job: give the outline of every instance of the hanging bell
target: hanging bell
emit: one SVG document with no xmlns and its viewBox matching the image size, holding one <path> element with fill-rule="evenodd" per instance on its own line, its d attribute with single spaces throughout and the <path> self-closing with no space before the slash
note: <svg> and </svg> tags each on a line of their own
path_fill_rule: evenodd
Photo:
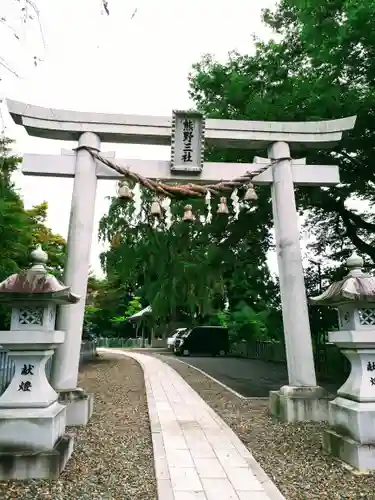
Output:
<svg viewBox="0 0 375 500">
<path fill-rule="evenodd" d="M 228 214 L 229 212 L 228 208 L 227 203 L 226 197 L 221 197 L 220 200 L 220 204 L 219 202 L 217 213 L 220 214 Z"/>
<path fill-rule="evenodd" d="M 244 201 L 255 201 L 259 198 L 258 197 L 255 191 L 254 187 L 252 183 L 247 184 L 247 188 L 246 192 L 244 196 Z"/>
<path fill-rule="evenodd" d="M 158 198 L 156 197 L 154 197 L 152 201 L 151 208 L 151 210 L 150 211 L 152 216 L 157 217 L 161 217 L 162 213 L 162 209 Z"/>
<path fill-rule="evenodd" d="M 192 212 L 192 205 L 189 204 L 184 207 L 184 211 L 183 220 L 189 222 L 191 222 L 195 220 L 195 217 Z"/>
<path fill-rule="evenodd" d="M 134 195 L 130 188 L 128 183 L 125 181 L 120 181 L 118 187 L 118 197 L 123 200 L 129 201 L 132 200 Z"/>
</svg>

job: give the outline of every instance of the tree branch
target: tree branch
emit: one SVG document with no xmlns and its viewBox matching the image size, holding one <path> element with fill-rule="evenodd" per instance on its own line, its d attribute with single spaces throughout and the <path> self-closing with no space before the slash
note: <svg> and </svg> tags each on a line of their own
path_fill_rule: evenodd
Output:
<svg viewBox="0 0 375 500">
<path fill-rule="evenodd" d="M 375 233 L 375 224 L 366 221 L 359 215 L 348 210 L 344 208 L 345 213 L 352 221 L 356 226 L 361 228 Z"/>
<path fill-rule="evenodd" d="M 356 164 L 358 166 L 363 167 L 367 167 L 367 165 L 361 160 L 348 154 L 347 152 L 343 151 L 339 151 L 338 155 L 339 154 L 344 157 L 352 163 Z"/>
<path fill-rule="evenodd" d="M 19 74 L 15 72 L 1 56 L 0 57 L 0 66 L 4 67 L 4 68 L 18 78 L 21 78 Z"/>
<path fill-rule="evenodd" d="M 354 218 L 358 218 L 361 223 L 365 222 L 361 217 L 347 210 L 344 205 L 344 201 L 340 200 L 337 204 L 337 210 L 341 217 L 345 227 L 347 236 L 356 248 L 361 252 L 367 254 L 375 263 L 375 249 L 372 245 L 368 244 L 359 237 L 357 233 L 357 228 L 358 224 L 353 221 L 353 215 L 355 216 Z M 369 223 L 365 223 L 373 227 L 370 230 L 374 231 L 374 226 Z"/>
</svg>

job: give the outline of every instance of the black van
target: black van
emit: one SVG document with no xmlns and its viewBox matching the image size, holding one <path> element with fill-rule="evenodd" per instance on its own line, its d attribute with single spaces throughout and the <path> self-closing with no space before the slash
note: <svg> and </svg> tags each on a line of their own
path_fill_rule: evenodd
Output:
<svg viewBox="0 0 375 500">
<path fill-rule="evenodd" d="M 220 355 L 226 355 L 229 351 L 229 342 L 228 329 L 224 327 L 214 326 L 199 326 L 187 330 L 181 337 L 176 339 L 174 347 L 174 354 L 188 356 L 191 354 L 209 354 L 213 356 Z"/>
</svg>

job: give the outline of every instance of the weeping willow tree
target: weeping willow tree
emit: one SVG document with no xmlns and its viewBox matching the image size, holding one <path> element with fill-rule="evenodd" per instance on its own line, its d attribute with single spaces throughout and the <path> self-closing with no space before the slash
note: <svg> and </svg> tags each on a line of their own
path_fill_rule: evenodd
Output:
<svg viewBox="0 0 375 500">
<path fill-rule="evenodd" d="M 155 199 L 151 192 L 136 185 L 133 203 L 124 202 L 121 198 L 112 198 L 108 213 L 100 222 L 100 238 L 109 245 L 109 249 L 101 255 L 102 265 L 109 279 L 124 283 L 147 303 L 151 305 L 155 316 L 161 320 L 177 320 L 184 314 L 198 321 L 216 311 L 222 310 L 233 302 L 245 299 L 251 306 L 259 309 L 267 307 L 277 294 L 266 263 L 266 253 L 270 247 L 270 232 L 269 201 L 267 196 L 254 207 L 240 200 L 234 191 L 227 203 L 221 199 L 201 198 L 178 200 L 164 199 L 159 207 L 160 213 L 155 215 Z"/>
</svg>

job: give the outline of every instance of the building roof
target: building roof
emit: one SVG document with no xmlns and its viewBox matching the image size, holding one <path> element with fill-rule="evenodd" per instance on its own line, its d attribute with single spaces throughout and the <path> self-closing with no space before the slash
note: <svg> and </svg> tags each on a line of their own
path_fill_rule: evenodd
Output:
<svg viewBox="0 0 375 500">
<path fill-rule="evenodd" d="M 138 320 L 144 317 L 145 316 L 150 315 L 152 314 L 152 310 L 151 306 L 147 306 L 147 307 L 127 318 L 130 321 Z"/>
</svg>

